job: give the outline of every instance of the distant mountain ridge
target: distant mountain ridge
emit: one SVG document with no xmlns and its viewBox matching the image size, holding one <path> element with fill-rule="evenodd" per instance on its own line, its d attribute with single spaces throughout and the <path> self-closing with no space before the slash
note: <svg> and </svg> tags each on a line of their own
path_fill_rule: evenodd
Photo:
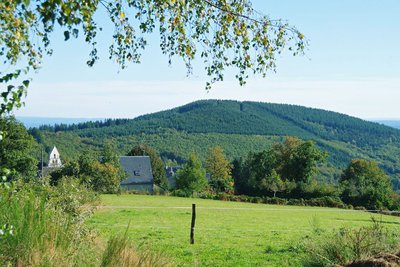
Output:
<svg viewBox="0 0 400 267">
<path fill-rule="evenodd" d="M 77 124 L 89 121 L 97 120 L 101 120 L 103 119 L 95 118 L 71 118 L 49 117 L 33 117 L 21 116 L 17 116 L 17 120 L 24 124 L 25 128 L 39 127 L 44 125 L 48 125 L 53 126 L 57 124 L 67 124 L 65 125 Z"/>
<path fill-rule="evenodd" d="M 375 120 L 373 121 L 387 126 L 388 126 L 398 129 L 400 129 L 400 120 Z"/>
<path fill-rule="evenodd" d="M 243 102 L 223 100 L 202 100 L 169 110 L 141 116 L 134 119 L 121 119 L 82 123 L 58 130 L 73 131 L 82 136 L 95 136 L 100 135 L 119 136 L 135 134 L 157 132 L 160 128 L 169 129 L 191 133 L 213 133 L 259 135 L 276 135 L 281 136 L 292 135 L 307 139 L 318 138 L 348 142 L 362 146 L 381 145 L 383 141 L 400 141 L 400 131 L 374 122 L 367 121 L 339 113 L 293 105 L 250 102 Z"/>
<path fill-rule="evenodd" d="M 377 123 L 363 120 L 339 113 L 293 105 L 255 102 L 245 102 L 222 100 L 202 100 L 168 110 L 141 116 L 134 119 L 121 119 L 82 123 L 67 127 L 43 128 L 33 131 L 34 135 L 46 145 L 59 144 L 60 152 L 64 149 L 67 155 L 71 157 L 84 148 L 90 148 L 99 149 L 107 139 L 113 139 L 120 149 L 122 154 L 138 143 L 145 143 L 156 148 L 166 159 L 185 159 L 191 151 L 197 151 L 204 160 L 208 147 L 215 145 L 222 145 L 230 159 L 246 156 L 249 151 L 261 150 L 267 148 L 273 142 L 280 141 L 286 136 L 296 136 L 305 140 L 313 139 L 320 148 L 329 151 L 328 164 L 325 169 L 328 176 L 333 175 L 336 180 L 339 174 L 339 169 L 347 164 L 349 160 L 356 157 L 376 160 L 397 181 L 400 188 L 400 130 Z"/>
</svg>

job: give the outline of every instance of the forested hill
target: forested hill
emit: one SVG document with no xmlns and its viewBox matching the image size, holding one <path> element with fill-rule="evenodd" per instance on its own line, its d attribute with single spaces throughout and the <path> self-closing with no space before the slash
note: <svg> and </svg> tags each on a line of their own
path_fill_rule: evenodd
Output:
<svg viewBox="0 0 400 267">
<path fill-rule="evenodd" d="M 327 164 L 323 169 L 324 177 L 331 179 L 337 179 L 340 174 L 340 169 L 347 165 L 352 158 L 363 158 L 376 160 L 392 177 L 396 188 L 400 188 L 400 130 L 377 123 L 365 121 L 357 118 L 333 112 L 292 105 L 251 102 L 243 102 L 220 100 L 206 100 L 195 102 L 169 110 L 141 116 L 134 119 L 123 119 L 89 122 L 71 125 L 57 125 L 53 127 L 47 127 L 35 128 L 30 130 L 34 137 L 48 149 L 56 144 L 65 159 L 76 157 L 84 149 L 100 149 L 107 140 L 112 139 L 117 145 L 121 154 L 126 154 L 131 148 L 139 143 L 146 143 L 159 151 L 163 158 L 182 162 L 192 151 L 196 151 L 204 161 L 208 148 L 217 145 L 222 146 L 229 159 L 244 157 L 251 151 L 259 151 L 267 148 L 274 142 L 279 142 L 286 136 L 296 136 L 303 139 L 310 139 L 315 140 L 318 146 L 329 153 Z"/>
<path fill-rule="evenodd" d="M 195 102 L 173 109 L 142 116 L 135 119 L 121 119 L 82 123 L 68 126 L 58 125 L 54 127 L 42 127 L 43 130 L 64 131 L 72 131 L 82 136 L 90 137 L 121 136 L 143 133 L 156 133 L 162 128 L 174 129 L 178 131 L 184 131 L 188 133 L 213 133 L 259 135 L 275 135 L 280 136 L 291 135 L 307 139 L 318 138 L 348 142 L 358 146 L 375 146 L 390 142 L 398 142 L 400 138 L 400 131 L 380 124 L 366 121 L 339 113 L 293 105 L 250 102 L 242 102 L 222 100 L 206 100 Z"/>
</svg>

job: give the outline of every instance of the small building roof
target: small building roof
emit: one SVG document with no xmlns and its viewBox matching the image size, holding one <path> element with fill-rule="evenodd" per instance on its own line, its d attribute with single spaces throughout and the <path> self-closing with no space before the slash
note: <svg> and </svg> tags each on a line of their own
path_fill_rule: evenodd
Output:
<svg viewBox="0 0 400 267">
<path fill-rule="evenodd" d="M 154 183 L 154 177 L 153 179 L 151 164 L 150 157 L 146 156 L 121 156 L 120 159 L 121 165 L 127 174 L 127 178 L 121 182 L 121 185 L 144 184 Z"/>
</svg>

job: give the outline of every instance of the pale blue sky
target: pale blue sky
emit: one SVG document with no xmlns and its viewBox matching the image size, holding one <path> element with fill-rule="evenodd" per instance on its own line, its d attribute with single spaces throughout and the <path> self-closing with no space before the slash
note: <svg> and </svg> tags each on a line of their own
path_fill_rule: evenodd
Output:
<svg viewBox="0 0 400 267">
<path fill-rule="evenodd" d="M 108 60 L 107 50 L 110 40 L 110 33 L 107 29 L 99 35 L 101 61 L 91 69 L 85 65 L 89 48 L 77 39 L 64 43 L 62 33 L 54 40 L 54 56 L 45 59 L 42 69 L 33 78 L 33 82 L 29 90 L 25 107 L 15 113 L 21 116 L 74 117 L 132 117 L 181 105 L 195 100 L 212 98 L 246 100 L 296 104 L 336 111 L 364 118 L 400 118 L 400 109 L 397 102 L 400 98 L 400 37 L 398 33 L 400 26 L 400 0 L 333 0 L 329 1 L 317 0 L 306 0 L 302 1 L 288 0 L 275 1 L 253 0 L 254 7 L 271 18 L 282 18 L 294 25 L 310 39 L 310 46 L 306 57 L 294 57 L 286 55 L 279 57 L 277 73 L 272 73 L 266 78 L 252 77 L 245 87 L 238 86 L 230 72 L 226 77 L 226 82 L 219 83 L 208 94 L 204 89 L 204 83 L 207 78 L 204 74 L 201 62 L 195 62 L 194 76 L 186 77 L 186 72 L 178 57 L 174 60 L 172 66 L 168 66 L 167 59 L 159 50 L 158 36 L 154 35 L 149 38 L 150 44 L 144 54 L 140 65 L 131 65 L 126 69 L 119 72 L 117 65 Z"/>
</svg>

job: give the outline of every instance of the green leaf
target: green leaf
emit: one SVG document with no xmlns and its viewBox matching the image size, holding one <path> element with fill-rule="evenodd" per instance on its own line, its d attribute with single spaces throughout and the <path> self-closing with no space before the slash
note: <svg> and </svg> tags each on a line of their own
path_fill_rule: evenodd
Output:
<svg viewBox="0 0 400 267">
<path fill-rule="evenodd" d="M 64 37 L 65 37 L 64 41 L 66 41 L 70 38 L 70 34 L 69 31 L 64 31 Z"/>
<path fill-rule="evenodd" d="M 26 89 L 29 85 L 30 81 L 29 80 L 25 80 L 22 82 Z"/>
</svg>

